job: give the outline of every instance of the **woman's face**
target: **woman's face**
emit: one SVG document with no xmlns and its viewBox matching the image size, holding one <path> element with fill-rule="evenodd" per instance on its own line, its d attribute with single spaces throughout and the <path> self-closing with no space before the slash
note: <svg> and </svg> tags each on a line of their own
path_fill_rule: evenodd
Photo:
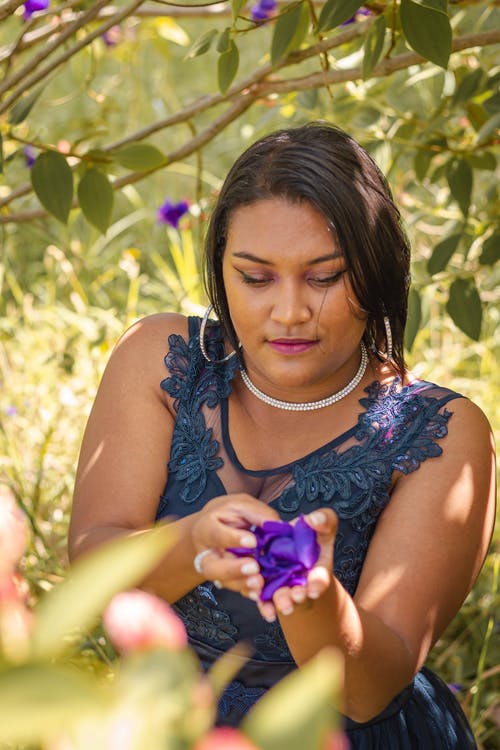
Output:
<svg viewBox="0 0 500 750">
<path fill-rule="evenodd" d="M 345 261 L 332 231 L 323 215 L 307 202 L 291 203 L 284 199 L 275 198 L 259 201 L 235 210 L 230 218 L 223 262 L 223 277 L 232 322 L 243 351 L 246 369 L 256 385 L 270 395 L 287 400 L 302 401 L 319 399 L 343 387 L 353 376 L 359 364 L 361 339 L 365 328 L 365 319 L 354 296 L 348 278 Z"/>
</svg>

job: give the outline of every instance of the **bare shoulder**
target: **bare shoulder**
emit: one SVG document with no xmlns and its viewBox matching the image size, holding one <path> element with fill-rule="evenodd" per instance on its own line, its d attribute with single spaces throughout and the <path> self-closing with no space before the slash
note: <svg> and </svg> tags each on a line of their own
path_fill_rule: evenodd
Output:
<svg viewBox="0 0 500 750">
<path fill-rule="evenodd" d="M 169 336 L 173 334 L 180 335 L 186 339 L 188 335 L 188 320 L 185 316 L 175 313 L 158 313 L 141 319 L 135 323 L 122 335 L 117 344 L 116 350 L 120 350 L 125 349 L 133 351 L 138 350 L 141 352 L 153 350 L 158 347 L 165 347 L 168 343 Z"/>
</svg>

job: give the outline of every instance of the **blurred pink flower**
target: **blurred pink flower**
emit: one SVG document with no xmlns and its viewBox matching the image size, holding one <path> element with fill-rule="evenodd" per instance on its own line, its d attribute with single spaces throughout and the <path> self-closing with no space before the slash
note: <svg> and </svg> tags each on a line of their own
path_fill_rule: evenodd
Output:
<svg viewBox="0 0 500 750">
<path fill-rule="evenodd" d="M 24 552 L 28 542 L 28 527 L 26 519 L 24 515 L 11 496 L 3 492 L 0 487 L 0 578 L 6 575 L 10 575 Z"/>
<path fill-rule="evenodd" d="M 0 579 L 0 651 L 13 663 L 21 662 L 27 656 L 29 649 L 29 642 L 33 621 L 33 616 L 26 606 L 28 591 L 28 586 L 25 580 L 18 574 L 11 574 Z"/>
<path fill-rule="evenodd" d="M 126 653 L 137 650 L 145 650 L 161 646 L 165 647 L 171 650 L 180 650 L 187 645 L 187 636 L 183 623 L 166 602 L 155 596 L 139 590 L 133 590 L 118 594 L 110 602 L 103 615 L 104 626 L 114 646 L 121 652 Z"/>
<path fill-rule="evenodd" d="M 350 746 L 349 740 L 348 740 L 346 735 L 340 730 L 335 730 L 328 735 L 325 743 L 322 750 L 349 750 Z"/>
<path fill-rule="evenodd" d="M 199 740 L 194 746 L 193 750 L 259 750 L 259 748 L 255 745 L 243 734 L 239 730 L 228 727 L 220 727 L 212 730 L 204 737 Z"/>
</svg>

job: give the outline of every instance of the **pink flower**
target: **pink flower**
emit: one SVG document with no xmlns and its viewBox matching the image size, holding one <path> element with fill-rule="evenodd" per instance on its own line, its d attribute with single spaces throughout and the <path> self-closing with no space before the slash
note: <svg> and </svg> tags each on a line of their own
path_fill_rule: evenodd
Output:
<svg viewBox="0 0 500 750">
<path fill-rule="evenodd" d="M 195 745 L 193 750 L 260 750 L 247 737 L 238 730 L 228 727 L 214 728 L 209 734 L 199 740 Z"/>
<path fill-rule="evenodd" d="M 116 648 L 121 652 L 126 653 L 137 650 L 146 650 L 161 646 L 171 650 L 180 650 L 187 645 L 187 637 L 184 625 L 166 602 L 155 596 L 139 590 L 133 590 L 118 594 L 113 598 L 103 614 L 103 620 L 104 626 Z"/>
<path fill-rule="evenodd" d="M 349 750 L 350 744 L 345 734 L 339 730 L 335 730 L 329 734 L 323 747 L 323 750 Z"/>
<path fill-rule="evenodd" d="M 12 574 L 17 563 L 24 552 L 28 541 L 28 528 L 26 518 L 11 496 L 2 492 L 0 487 L 0 578 L 4 576 Z"/>
</svg>

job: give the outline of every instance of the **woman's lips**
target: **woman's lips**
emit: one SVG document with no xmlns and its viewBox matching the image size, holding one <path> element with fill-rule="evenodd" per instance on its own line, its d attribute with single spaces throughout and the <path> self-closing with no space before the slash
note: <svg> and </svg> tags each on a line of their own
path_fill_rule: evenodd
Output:
<svg viewBox="0 0 500 750">
<path fill-rule="evenodd" d="M 281 354 L 290 355 L 298 354 L 307 351 L 317 344 L 316 340 L 290 339 L 276 339 L 268 342 L 273 349 Z"/>
</svg>

